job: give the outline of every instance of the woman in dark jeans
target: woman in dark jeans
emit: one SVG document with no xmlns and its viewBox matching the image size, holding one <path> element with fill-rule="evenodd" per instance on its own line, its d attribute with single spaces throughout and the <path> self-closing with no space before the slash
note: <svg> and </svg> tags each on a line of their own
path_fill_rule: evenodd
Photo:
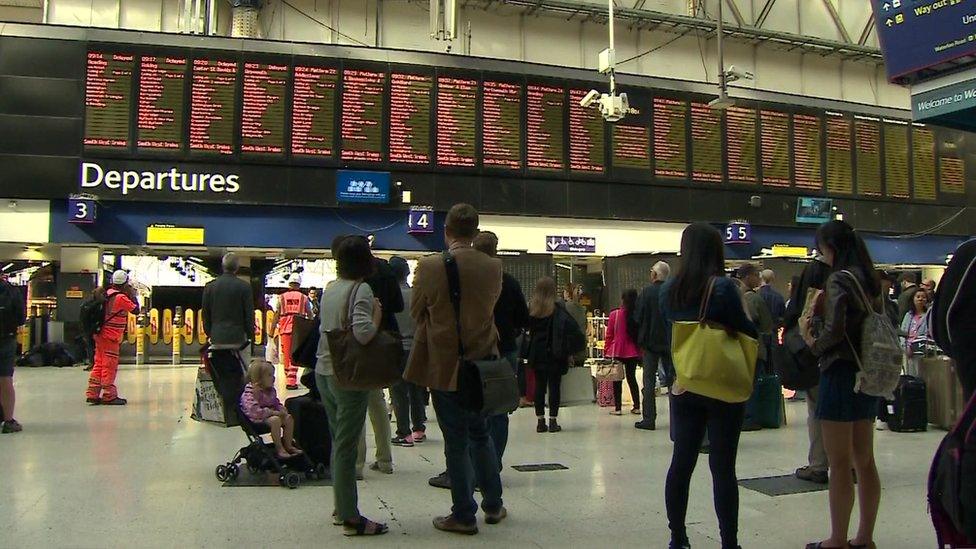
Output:
<svg viewBox="0 0 976 549">
<path fill-rule="evenodd" d="M 605 341 L 605 355 L 623 363 L 633 405 L 631 413 L 637 415 L 641 413 L 640 390 L 636 378 L 636 371 L 641 355 L 641 351 L 637 344 L 637 326 L 633 316 L 636 308 L 637 292 L 633 289 L 628 289 L 623 292 L 621 300 L 621 307 L 612 311 L 608 317 Z M 613 381 L 615 408 L 611 415 L 622 415 L 622 389 L 623 381 Z"/>
<path fill-rule="evenodd" d="M 804 329 L 804 339 L 814 355 L 819 357 L 821 374 L 816 415 L 821 424 L 824 444 L 830 466 L 829 485 L 830 537 L 822 542 L 808 544 L 807 549 L 850 548 L 854 549 L 874 547 L 873 534 L 880 502 L 881 488 L 873 450 L 874 423 L 880 399 L 854 391 L 859 358 L 855 350 L 861 348 L 861 332 L 869 307 L 881 312 L 880 287 L 871 258 L 863 241 L 850 225 L 842 221 L 831 221 L 817 229 L 816 245 L 833 272 L 827 281 L 820 314 L 823 327 L 816 335 Z M 847 539 L 854 499 L 854 483 L 852 469 L 856 470 L 860 521 L 857 534 L 851 541 Z M 800 322 L 809 324 L 811 319 L 804 316 Z"/>
<path fill-rule="evenodd" d="M 706 432 L 710 446 L 709 463 L 713 479 L 713 497 L 720 528 L 722 549 L 737 549 L 738 505 L 738 486 L 735 472 L 737 449 L 745 408 L 745 403 L 732 404 L 686 391 L 675 382 L 670 398 L 674 443 L 672 460 L 666 483 L 666 505 L 671 534 L 670 549 L 685 549 L 690 547 L 685 526 L 690 482 Z M 681 242 L 682 264 L 679 273 L 662 286 L 660 308 L 669 327 L 675 321 L 697 320 L 709 283 L 715 279 L 706 315 L 707 320 L 723 325 L 727 330 L 757 337 L 757 329 L 747 316 L 735 283 L 724 276 L 724 250 L 721 235 L 713 226 L 697 222 L 684 229 Z"/>
<path fill-rule="evenodd" d="M 561 431 L 557 419 L 561 398 L 560 389 L 562 376 L 567 372 L 569 357 L 556 355 L 553 351 L 554 322 L 558 315 L 560 305 L 556 304 L 556 283 L 551 277 L 543 277 L 537 281 L 531 297 L 529 307 L 528 346 L 527 355 L 528 365 L 535 372 L 535 407 L 537 418 L 537 433 L 555 433 Z M 549 422 L 547 426 L 545 416 L 545 398 L 548 391 L 549 397 Z"/>
</svg>

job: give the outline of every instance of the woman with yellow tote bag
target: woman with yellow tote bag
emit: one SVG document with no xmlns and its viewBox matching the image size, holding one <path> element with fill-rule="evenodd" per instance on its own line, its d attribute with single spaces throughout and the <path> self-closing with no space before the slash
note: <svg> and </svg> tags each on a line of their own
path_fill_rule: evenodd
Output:
<svg viewBox="0 0 976 549">
<path fill-rule="evenodd" d="M 737 549 L 738 490 L 735 472 L 736 455 L 746 401 L 750 396 L 758 346 L 756 328 L 745 313 L 738 290 L 733 281 L 724 276 L 724 249 L 720 233 L 709 224 L 695 223 L 684 229 L 681 242 L 681 266 L 678 273 L 661 288 L 660 307 L 665 319 L 671 327 L 672 349 L 677 376 L 670 398 L 672 430 L 674 441 L 673 454 L 666 485 L 666 505 L 671 534 L 670 549 L 681 549 L 689 547 L 685 524 L 690 481 L 707 431 L 710 450 L 709 463 L 713 479 L 714 498 L 723 549 Z"/>
</svg>

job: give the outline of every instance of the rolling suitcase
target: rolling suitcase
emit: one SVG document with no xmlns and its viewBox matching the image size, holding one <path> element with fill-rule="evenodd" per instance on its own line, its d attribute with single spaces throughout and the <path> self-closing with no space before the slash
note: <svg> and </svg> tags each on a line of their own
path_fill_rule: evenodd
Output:
<svg viewBox="0 0 976 549">
<path fill-rule="evenodd" d="M 894 392 L 895 400 L 887 402 L 887 425 L 892 432 L 912 432 L 927 431 L 927 411 L 926 385 L 924 381 L 914 376 L 902 375 Z"/>
<path fill-rule="evenodd" d="M 956 377 L 951 360 L 947 357 L 938 356 L 923 358 L 920 362 L 920 376 L 926 385 L 927 407 L 928 421 L 933 425 L 944 430 L 950 430 L 955 423 L 961 409 L 966 403 L 962 401 L 961 386 Z"/>
</svg>

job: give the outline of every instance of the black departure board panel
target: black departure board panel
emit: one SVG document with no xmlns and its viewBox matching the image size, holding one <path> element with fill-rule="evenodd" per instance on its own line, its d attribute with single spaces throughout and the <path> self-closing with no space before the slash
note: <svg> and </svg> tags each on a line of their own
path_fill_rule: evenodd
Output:
<svg viewBox="0 0 976 549">
<path fill-rule="evenodd" d="M 687 102 L 658 97 L 654 99 L 653 126 L 655 173 L 659 177 L 678 178 L 687 178 Z"/>
<path fill-rule="evenodd" d="M 336 125 L 335 113 L 338 82 L 338 70 L 333 67 L 299 66 L 294 67 L 294 86 L 292 108 L 292 127 L 291 146 L 293 155 L 313 157 L 331 157 L 334 153 L 334 140 Z"/>
<path fill-rule="evenodd" d="M 140 149 L 151 150 L 178 150 L 183 148 L 183 132 L 185 116 L 185 87 L 187 67 L 187 57 L 145 56 L 141 58 L 140 68 L 137 119 L 137 145 Z"/>
<path fill-rule="evenodd" d="M 393 72 L 390 78 L 390 122 L 389 153 L 391 162 L 402 164 L 429 164 L 431 159 L 431 134 L 430 130 L 433 77 L 426 75 Z"/>
<path fill-rule="evenodd" d="M 632 124 L 626 119 L 612 124 L 613 154 L 613 164 L 615 168 L 649 171 L 651 166 L 650 159 L 650 149 L 649 130 L 646 124 Z"/>
<path fill-rule="evenodd" d="M 909 140 L 907 124 L 890 122 L 886 122 L 884 126 L 885 176 L 886 196 L 894 198 L 910 198 Z"/>
<path fill-rule="evenodd" d="M 779 111 L 762 110 L 760 115 L 761 133 L 762 182 L 764 186 L 781 187 L 788 187 L 791 183 L 789 133 L 789 115 Z"/>
<path fill-rule="evenodd" d="M 723 178 L 722 137 L 722 122 L 720 113 L 711 109 L 706 103 L 691 103 L 692 116 L 691 121 L 692 151 L 692 176 L 695 181 L 704 182 L 721 182 Z"/>
<path fill-rule="evenodd" d="M 878 197 L 882 195 L 881 133 L 880 122 L 875 120 L 859 119 L 855 121 L 856 171 L 857 190 L 859 194 L 865 196 Z"/>
<path fill-rule="evenodd" d="M 238 68 L 238 62 L 222 60 L 194 59 L 192 67 L 192 77 L 189 144 L 191 151 L 224 155 L 234 154 L 234 146 L 236 99 L 236 87 Z"/>
<path fill-rule="evenodd" d="M 476 124 L 478 80 L 448 77 L 439 77 L 437 83 L 437 108 L 436 127 L 437 149 L 437 164 L 444 167 L 476 167 Z M 518 151 L 518 144 L 513 148 Z"/>
<path fill-rule="evenodd" d="M 812 190 L 819 190 L 823 188 L 822 157 L 821 119 L 815 116 L 796 114 L 793 118 L 794 158 L 795 184 L 797 188 Z"/>
<path fill-rule="evenodd" d="M 243 74 L 243 104 L 241 128 L 241 152 L 281 155 L 285 150 L 285 106 L 289 69 L 287 65 L 252 63 L 245 63 Z"/>
<path fill-rule="evenodd" d="M 851 134 L 853 125 L 852 119 L 842 116 L 827 115 L 826 124 L 826 136 L 827 186 L 828 192 L 842 194 L 853 194 L 853 160 L 852 153 L 853 143 Z"/>
<path fill-rule="evenodd" d="M 131 114 L 132 92 L 132 81 L 135 64 L 134 55 L 119 53 L 89 52 L 87 59 L 85 98 L 86 105 L 84 143 L 88 147 L 124 149 L 129 146 L 129 133 Z"/>
<path fill-rule="evenodd" d="M 569 152 L 570 156 L 570 169 L 577 172 L 602 173 L 605 168 L 605 127 L 603 117 L 595 106 L 584 108 L 579 103 L 590 90 L 576 89 L 570 89 L 569 123 L 570 127 Z"/>
<path fill-rule="evenodd" d="M 485 80 L 483 84 L 482 116 L 483 120 L 482 134 L 483 164 L 486 168 L 497 168 L 515 170 L 522 168 L 521 153 L 524 127 L 520 122 L 522 118 L 522 86 L 516 83 Z"/>
<path fill-rule="evenodd" d="M 963 132 L 943 130 L 937 138 L 937 153 L 939 165 L 939 174 L 940 192 L 949 195 L 957 195 L 965 193 L 965 162 L 962 157 L 966 136 Z"/>
<path fill-rule="evenodd" d="M 381 162 L 383 154 L 383 142 L 382 138 L 386 74 L 382 72 L 363 70 L 345 69 L 343 73 L 341 110 L 342 114 L 341 131 L 342 143 L 341 160 L 369 162 Z"/>
<path fill-rule="evenodd" d="M 565 96 L 563 88 L 541 85 L 527 85 L 526 92 L 527 100 L 526 115 L 527 167 L 532 170 L 557 171 L 564 169 L 564 146 Z"/>
<path fill-rule="evenodd" d="M 912 149 L 914 197 L 923 200 L 934 200 L 936 196 L 935 142 L 935 136 L 931 129 L 915 127 L 912 130 Z"/>
<path fill-rule="evenodd" d="M 758 156 L 758 129 L 757 122 L 758 118 L 756 109 L 739 107 L 730 107 L 726 112 L 727 156 L 728 179 L 733 183 L 754 184 L 758 182 L 759 172 L 757 160 Z"/>
</svg>

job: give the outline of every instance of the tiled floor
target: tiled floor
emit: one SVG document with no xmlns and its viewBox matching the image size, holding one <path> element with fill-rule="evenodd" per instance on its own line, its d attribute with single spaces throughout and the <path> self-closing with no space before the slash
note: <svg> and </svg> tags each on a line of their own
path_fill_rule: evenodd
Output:
<svg viewBox="0 0 976 549">
<path fill-rule="evenodd" d="M 214 467 L 230 458 L 244 440 L 241 431 L 197 423 L 189 418 L 196 370 L 157 366 L 147 369 L 124 368 L 119 374 L 119 388 L 131 404 L 123 408 L 89 407 L 82 402 L 86 375 L 79 369 L 18 369 L 16 376 L 18 399 L 17 416 L 26 428 L 22 434 L 0 436 L 0 547 L 319 547 L 347 543 L 328 519 L 332 509 L 331 488 L 305 486 L 294 491 L 273 487 L 226 489 L 214 477 Z M 435 425 L 430 426 L 430 441 L 413 449 L 395 449 L 396 473 L 391 476 L 370 472 L 360 485 L 361 511 L 369 517 L 389 522 L 391 534 L 368 542 L 373 546 L 447 547 L 470 546 L 513 547 L 667 547 L 668 533 L 662 491 L 671 453 L 665 419 L 656 432 L 635 431 L 632 416 L 612 417 L 593 405 L 563 410 L 563 433 L 536 435 L 532 411 L 522 409 L 514 415 L 506 465 L 557 461 L 569 467 L 566 471 L 535 473 L 504 472 L 505 499 L 511 518 L 499 526 L 482 526 L 479 537 L 460 538 L 432 530 L 430 517 L 449 511 L 450 493 L 428 487 L 425 480 L 443 469 L 443 446 Z M 925 504 L 925 480 L 930 460 L 943 432 L 916 434 L 879 433 L 876 445 L 884 489 L 876 542 L 880 548 L 920 548 L 936 544 Z M 796 548 L 826 535 L 826 492 L 772 498 L 741 488 L 740 541 L 744 548 Z M 739 478 L 787 474 L 806 456 L 805 405 L 790 403 L 788 428 L 743 434 L 738 463 Z M 689 526 L 693 547 L 718 547 L 707 465 L 702 459 L 692 485 Z"/>
</svg>

